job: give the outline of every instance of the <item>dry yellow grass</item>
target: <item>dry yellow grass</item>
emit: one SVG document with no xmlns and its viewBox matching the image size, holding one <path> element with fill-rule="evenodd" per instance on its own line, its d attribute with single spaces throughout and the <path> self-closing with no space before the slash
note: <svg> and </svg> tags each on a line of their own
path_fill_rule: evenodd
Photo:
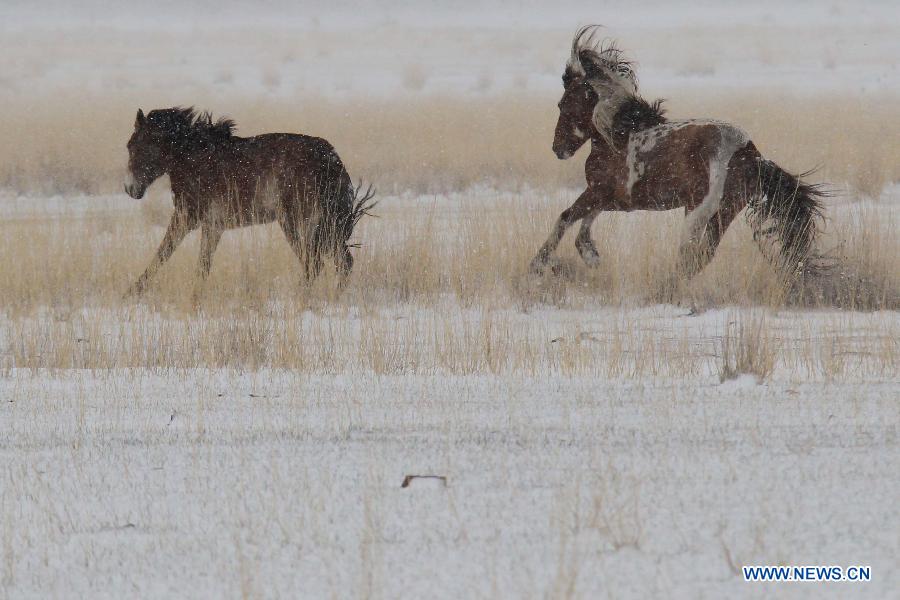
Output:
<svg viewBox="0 0 900 600">
<path fill-rule="evenodd" d="M 299 285 L 300 267 L 275 226 L 226 233 L 198 313 L 189 305 L 198 241 L 191 235 L 139 303 L 122 302 L 121 295 L 148 262 L 171 210 L 165 181 L 158 182 L 135 211 L 45 214 L 0 221 L 0 294 L 0 368 L 195 367 L 290 368 L 305 372 L 412 372 L 646 375 L 713 374 L 744 341 L 724 348 L 719 339 L 725 332 L 635 326 L 627 310 L 672 302 L 698 313 L 724 306 L 783 308 L 821 307 L 873 311 L 900 308 L 896 213 L 876 204 L 845 205 L 847 197 L 877 196 L 887 182 L 900 181 L 900 107 L 897 96 L 842 93 L 793 95 L 774 89 L 710 90 L 645 89 L 670 98 L 670 117 L 721 117 L 745 128 L 765 155 L 794 172 L 821 165 L 814 179 L 852 190 L 827 210 L 831 221 L 820 245 L 835 262 L 828 275 L 788 289 L 760 254 L 743 222 L 733 226 L 712 264 L 690 283 L 671 276 L 681 223 L 681 213 L 603 215 L 593 227 L 602 265 L 588 270 L 564 240 L 558 276 L 533 277 L 526 267 L 556 217 L 583 183 L 584 150 L 572 160 L 559 162 L 550 151 L 558 95 L 529 78 L 558 78 L 571 32 L 398 31 L 387 27 L 355 32 L 349 48 L 344 33 L 280 31 L 143 32 L 139 37 L 121 31 L 14 32 L 0 40 L 4 85 L 0 94 L 0 187 L 27 194 L 120 193 L 126 145 L 137 107 L 148 109 L 186 102 L 236 119 L 241 136 L 270 131 L 300 131 L 332 140 L 354 178 L 373 182 L 384 201 L 358 231 L 355 273 L 341 294 L 330 275 L 310 286 Z M 775 339 L 762 354 L 799 373 L 843 375 L 890 372 L 897 358 L 896 335 L 866 332 L 872 346 L 855 356 L 855 320 L 816 325 L 790 343 Z M 725 59 L 704 51 L 735 33 L 755 41 L 760 31 L 691 31 L 691 38 L 651 35 L 627 44 L 644 63 L 706 76 L 719 72 Z M 337 70 L 352 78 L 355 58 L 363 47 L 372 55 L 366 63 L 391 85 L 391 96 L 342 94 L 335 87 L 319 92 L 320 74 Z M 457 68 L 476 74 L 454 94 L 437 95 L 431 85 Z M 498 62 L 470 70 L 459 52 L 472 50 Z M 817 36 L 806 32 L 802 52 L 816 53 Z M 598 325 L 590 315 L 617 310 Z M 838 340 L 826 350 L 819 342 L 824 335 Z M 423 52 L 397 62 L 410 46 Z M 788 46 L 771 58 L 790 60 Z M 455 190 L 453 198 L 420 199 Z"/>
<path fill-rule="evenodd" d="M 0 253 L 17 259 L 0 263 L 0 302 L 5 342 L 2 368 L 148 368 L 159 370 L 203 367 L 284 368 L 313 373 L 506 373 L 621 376 L 700 375 L 752 348 L 717 343 L 721 330 L 674 328 L 662 322 L 636 326 L 629 314 L 638 307 L 672 301 L 701 314 L 720 306 L 759 306 L 769 310 L 823 306 L 867 310 L 898 309 L 899 278 L 894 213 L 883 208 L 837 208 L 824 244 L 841 248 L 840 262 L 824 280 L 805 281 L 800 293 L 789 294 L 757 248 L 746 225 L 736 222 L 709 268 L 691 282 L 671 278 L 681 221 L 680 212 L 603 215 L 594 230 L 602 262 L 595 270 L 581 264 L 568 237 L 561 250 L 559 275 L 538 277 L 528 273 L 527 265 L 566 196 L 560 193 L 547 204 L 542 196 L 483 194 L 433 200 L 386 199 L 377 217 L 364 220 L 357 233 L 356 267 L 347 288 L 339 292 L 332 272 L 310 286 L 300 285 L 300 267 L 276 226 L 256 227 L 227 233 L 215 258 L 212 273 L 199 311 L 189 304 L 198 242 L 194 233 L 161 272 L 142 303 L 123 301 L 120 297 L 160 241 L 164 208 L 45 218 L 7 220 L 1 226 Z M 882 324 L 859 338 L 859 322 L 813 323 L 809 330 L 770 344 L 771 334 L 754 337 L 768 341 L 761 354 L 769 360 L 789 348 L 779 363 L 811 374 L 886 376 L 897 369 L 896 318 L 871 316 Z M 824 353 L 818 341 L 831 339 L 833 351 Z M 858 348 L 860 338 L 872 344 Z"/>
<path fill-rule="evenodd" d="M 250 100 L 238 97 L 224 101 L 206 90 L 190 95 L 196 106 L 236 118 L 242 136 L 271 131 L 297 131 L 325 137 L 335 144 L 354 178 L 370 180 L 382 191 L 438 192 L 464 189 L 483 184 L 501 188 L 554 190 L 583 184 L 583 153 L 566 162 L 557 161 L 550 150 L 556 116 L 555 95 L 527 93 L 475 98 L 400 95 L 394 100 L 340 100 L 305 95 L 291 100 Z M 671 117 L 713 117 L 727 119 L 745 128 L 765 155 L 793 172 L 822 167 L 814 177 L 876 197 L 886 183 L 900 180 L 900 103 L 895 97 L 860 98 L 846 94 L 801 98 L 756 91 L 751 96 L 724 93 L 706 97 L 672 91 Z M 0 120 L 0 186 L 25 193 L 120 192 L 126 157 L 124 147 L 132 128 L 135 110 L 169 105 L 151 95 L 118 94 L 113 98 L 63 90 L 51 97 L 25 98 L 6 94 Z"/>
<path fill-rule="evenodd" d="M 866 310 L 897 309 L 900 274 L 896 213 L 890 206 L 868 203 L 826 206 L 828 221 L 818 244 L 831 263 L 824 276 L 801 282 L 803 294 L 785 294 L 783 281 L 762 254 L 743 218 L 736 219 L 710 265 L 691 281 L 671 280 L 684 216 L 681 210 L 663 212 L 605 213 L 595 222 L 593 233 L 601 258 L 599 267 L 589 268 L 577 257 L 569 234 L 560 248 L 558 276 L 534 277 L 527 266 L 559 212 L 574 196 L 561 191 L 553 194 L 482 192 L 439 197 L 383 198 L 374 217 L 364 218 L 351 241 L 361 244 L 349 288 L 340 296 L 341 303 L 386 307 L 402 303 L 433 303 L 450 294 L 464 306 L 518 307 L 525 309 L 540 303 L 575 309 L 595 305 L 645 305 L 671 300 L 702 306 L 739 305 L 782 306 L 796 304 Z M 14 218 L 1 223 L 0 251 L 17 259 L 0 263 L 0 301 L 6 314 L 21 314 L 49 305 L 118 307 L 121 294 L 146 265 L 155 250 L 172 209 L 164 187 L 133 209 L 84 214 L 63 212 L 55 217 Z M 276 225 L 229 230 L 217 252 L 207 292 L 224 309 L 301 298 L 313 303 L 336 299 L 330 272 L 311 288 L 299 285 L 300 267 Z M 196 233 L 190 235 L 157 277 L 147 301 L 159 305 L 180 302 L 193 281 L 198 241 Z"/>
</svg>

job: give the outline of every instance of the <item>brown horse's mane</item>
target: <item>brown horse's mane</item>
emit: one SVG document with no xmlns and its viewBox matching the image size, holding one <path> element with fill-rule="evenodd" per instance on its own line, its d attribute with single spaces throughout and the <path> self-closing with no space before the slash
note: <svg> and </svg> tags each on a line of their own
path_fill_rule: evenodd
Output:
<svg viewBox="0 0 900 600">
<path fill-rule="evenodd" d="M 193 107 L 172 107 L 174 108 L 152 110 L 148 113 L 146 121 L 150 131 L 164 139 L 176 150 L 188 152 L 192 151 L 207 150 L 219 146 L 233 138 L 233 133 L 236 125 L 233 120 L 226 118 L 220 118 L 214 121 L 209 111 L 199 112 Z"/>
</svg>

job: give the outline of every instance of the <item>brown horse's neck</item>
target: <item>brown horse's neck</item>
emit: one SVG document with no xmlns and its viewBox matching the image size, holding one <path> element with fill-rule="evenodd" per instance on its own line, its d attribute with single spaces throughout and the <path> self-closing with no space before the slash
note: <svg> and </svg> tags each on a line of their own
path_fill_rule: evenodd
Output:
<svg viewBox="0 0 900 600">
<path fill-rule="evenodd" d="M 216 153 L 214 149 L 205 149 L 201 150 L 189 148 L 182 148 L 172 147 L 166 155 L 166 172 L 169 176 L 174 190 L 176 186 L 181 187 L 188 187 L 196 184 L 208 173 L 215 163 L 214 157 Z"/>
<path fill-rule="evenodd" d="M 233 147 L 235 140 L 242 139 L 229 135 L 222 139 L 206 139 L 197 137 L 174 140 L 170 140 L 164 152 L 166 171 L 173 180 L 177 178 L 186 182 L 198 179 L 202 175 L 219 159 L 229 154 L 229 148 Z"/>
</svg>

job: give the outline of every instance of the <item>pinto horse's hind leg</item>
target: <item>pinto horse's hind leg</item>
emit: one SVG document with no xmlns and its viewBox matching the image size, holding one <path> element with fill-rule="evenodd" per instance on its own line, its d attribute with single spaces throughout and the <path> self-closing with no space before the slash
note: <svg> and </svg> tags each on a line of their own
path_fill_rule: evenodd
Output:
<svg viewBox="0 0 900 600">
<path fill-rule="evenodd" d="M 550 235 L 531 262 L 531 270 L 540 273 L 548 263 L 551 255 L 557 248 L 561 239 L 569 227 L 575 222 L 588 216 L 597 204 L 596 198 L 590 189 L 583 192 L 579 197 L 569 208 L 562 212 Z"/>
<path fill-rule="evenodd" d="M 723 205 L 705 224 L 699 224 L 693 232 L 693 236 L 684 241 L 681 246 L 679 260 L 681 271 L 689 278 L 694 276 L 707 266 L 712 259 L 725 232 L 742 207 L 733 203 L 728 203 Z"/>
<path fill-rule="evenodd" d="M 148 283 L 163 264 L 172 255 L 179 244 L 194 227 L 193 221 L 185 214 L 176 211 L 171 218 L 170 223 L 156 254 L 144 272 L 125 294 L 126 298 L 141 295 L 145 290 Z"/>
</svg>

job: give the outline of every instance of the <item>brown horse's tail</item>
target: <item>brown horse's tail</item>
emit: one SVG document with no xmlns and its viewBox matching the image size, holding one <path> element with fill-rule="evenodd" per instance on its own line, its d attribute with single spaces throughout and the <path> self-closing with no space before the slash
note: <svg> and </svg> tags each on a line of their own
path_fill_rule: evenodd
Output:
<svg viewBox="0 0 900 600">
<path fill-rule="evenodd" d="M 809 171 L 798 175 L 791 175 L 773 162 L 759 157 L 758 161 L 758 184 L 757 191 L 748 204 L 748 219 L 754 231 L 754 239 L 762 244 L 763 238 L 770 240 L 774 235 L 780 243 L 780 266 L 791 272 L 806 272 L 814 269 L 813 248 L 817 233 L 817 222 L 823 217 L 821 200 L 831 194 L 820 185 L 806 183 L 801 179 L 813 173 Z"/>
<path fill-rule="evenodd" d="M 347 241 L 352 235 L 353 231 L 358 223 L 364 216 L 369 215 L 373 216 L 371 210 L 377 205 L 377 201 L 374 200 L 375 192 L 370 184 L 364 191 L 361 183 L 356 189 L 351 185 L 346 186 L 345 191 L 347 195 L 346 204 L 349 208 L 349 213 L 345 216 L 341 225 L 342 229 L 343 241 Z"/>
</svg>

